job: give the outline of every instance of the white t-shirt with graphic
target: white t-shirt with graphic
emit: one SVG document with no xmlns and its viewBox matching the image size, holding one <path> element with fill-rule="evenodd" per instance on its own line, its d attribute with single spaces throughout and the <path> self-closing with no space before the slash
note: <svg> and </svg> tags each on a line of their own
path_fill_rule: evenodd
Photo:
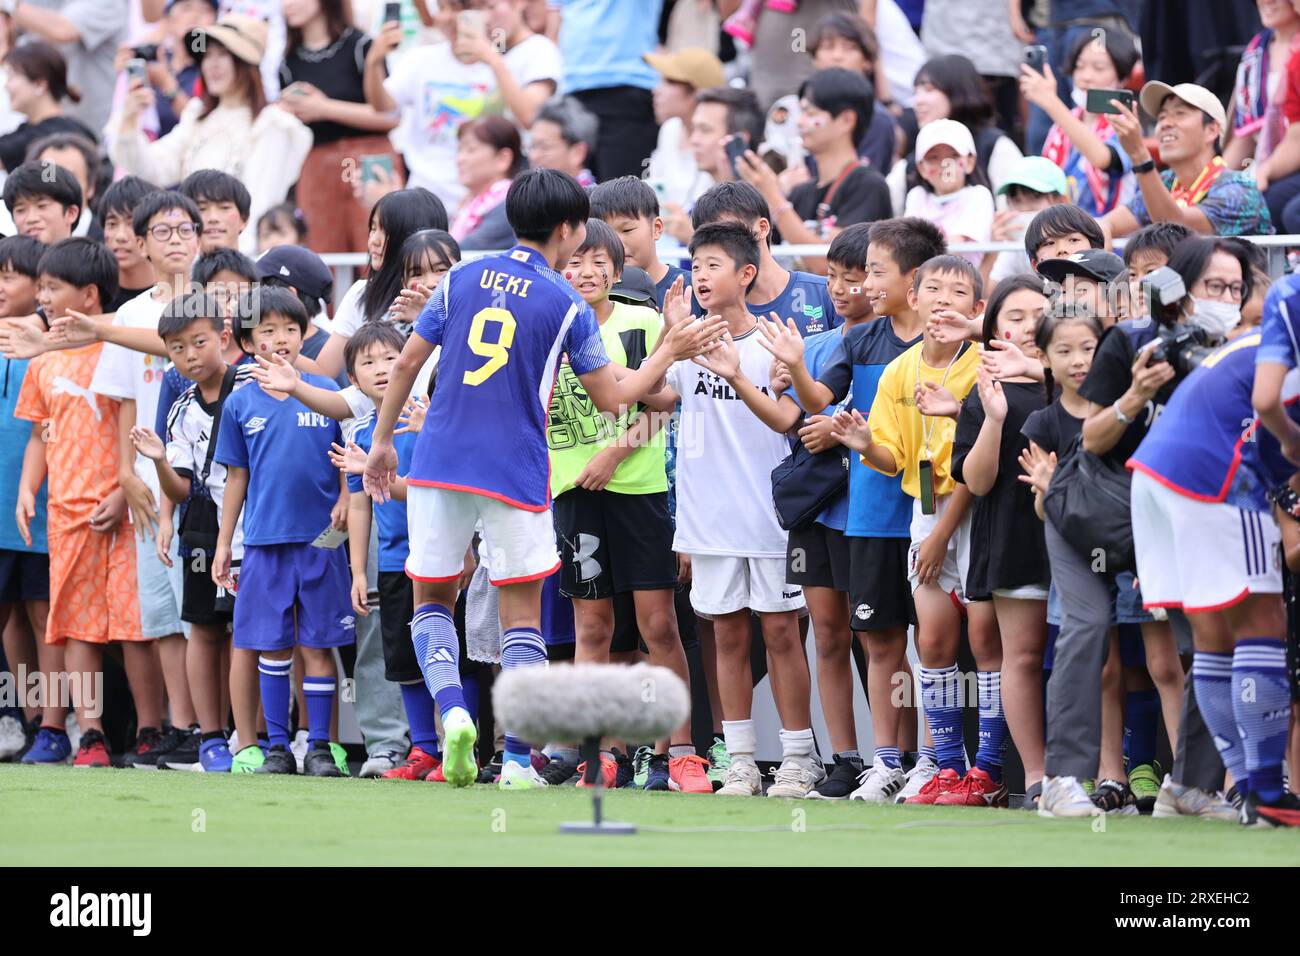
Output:
<svg viewBox="0 0 1300 956">
<path fill-rule="evenodd" d="M 676 472 L 677 522 L 673 550 L 680 553 L 761 558 L 785 558 L 788 533 L 779 526 L 772 498 L 771 471 L 791 453 L 786 437 L 771 430 L 750 410 L 725 381 L 690 360 L 675 363 L 668 372 L 667 383 L 680 395 L 681 407 L 677 441 Z M 744 376 L 770 395 L 771 354 L 760 345 L 757 327 L 735 340 Z"/>
</svg>

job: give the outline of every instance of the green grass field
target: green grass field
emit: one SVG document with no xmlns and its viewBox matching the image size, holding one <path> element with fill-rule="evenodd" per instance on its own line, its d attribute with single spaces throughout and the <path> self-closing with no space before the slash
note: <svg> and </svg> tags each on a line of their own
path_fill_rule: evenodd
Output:
<svg viewBox="0 0 1300 956">
<path fill-rule="evenodd" d="M 787 865 L 905 865 L 931 859 L 938 850 L 955 863 L 989 865 L 1295 865 L 1300 858 L 1300 832 L 1256 831 L 1202 821 L 1108 817 L 1101 833 L 1088 821 L 1046 821 L 1026 812 L 721 798 L 621 791 L 606 796 L 608 818 L 679 832 L 643 831 L 631 837 L 560 835 L 555 830 L 560 821 L 590 819 L 590 797 L 573 788 L 506 794 L 486 785 L 456 792 L 442 785 L 364 780 L 324 780 L 121 770 L 99 771 L 0 765 L 0 858 L 10 865 L 82 866 L 95 865 L 408 865 L 452 859 L 464 864 Z"/>
</svg>

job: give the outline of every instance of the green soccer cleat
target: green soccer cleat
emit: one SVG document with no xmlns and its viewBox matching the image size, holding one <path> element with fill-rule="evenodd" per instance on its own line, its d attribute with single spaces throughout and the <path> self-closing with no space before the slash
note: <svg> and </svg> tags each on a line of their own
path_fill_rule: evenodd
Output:
<svg viewBox="0 0 1300 956">
<path fill-rule="evenodd" d="M 346 750 L 340 743 L 330 742 L 329 747 L 334 761 L 342 776 L 347 777 L 351 776 L 348 765 Z"/>
<path fill-rule="evenodd" d="M 242 748 L 233 757 L 230 770 L 231 773 L 255 773 L 265 763 L 265 754 L 260 746 L 254 744 Z"/>
<path fill-rule="evenodd" d="M 648 775 L 650 759 L 654 754 L 653 748 L 646 746 L 641 746 L 635 753 L 632 759 L 634 771 L 633 786 L 638 789 L 644 789 Z"/>
<path fill-rule="evenodd" d="M 447 783 L 455 787 L 464 787 L 474 783 L 477 773 L 476 762 L 474 756 L 474 747 L 477 737 L 475 726 L 468 713 L 460 708 L 452 708 L 444 719 L 443 772 Z"/>
<path fill-rule="evenodd" d="M 1161 771 L 1158 764 L 1144 764 L 1133 767 L 1129 772 L 1129 784 L 1134 795 L 1139 813 L 1144 814 L 1151 814 L 1160 791 Z"/>
<path fill-rule="evenodd" d="M 731 757 L 722 738 L 715 736 L 713 743 L 709 748 L 707 756 L 710 766 L 707 776 L 716 792 L 723 784 L 727 771 L 731 765 Z"/>
</svg>

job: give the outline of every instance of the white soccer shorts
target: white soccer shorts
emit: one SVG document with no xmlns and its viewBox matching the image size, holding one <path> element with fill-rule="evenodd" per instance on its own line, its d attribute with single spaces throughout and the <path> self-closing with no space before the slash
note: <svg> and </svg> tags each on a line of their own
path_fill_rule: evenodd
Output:
<svg viewBox="0 0 1300 956">
<path fill-rule="evenodd" d="M 410 549 L 405 571 L 414 581 L 441 582 L 453 580 L 463 572 L 465 555 L 480 519 L 483 527 L 483 549 L 487 550 L 491 584 L 498 586 L 545 578 L 559 569 L 559 563 L 551 511 L 533 512 L 481 495 L 435 487 L 408 485 L 406 500 Z"/>
<path fill-rule="evenodd" d="M 758 612 L 774 612 L 797 611 L 805 606 L 802 587 L 786 583 L 786 558 L 753 558 L 711 555 L 692 555 L 691 604 L 698 613 L 713 616 L 749 609 Z"/>
</svg>

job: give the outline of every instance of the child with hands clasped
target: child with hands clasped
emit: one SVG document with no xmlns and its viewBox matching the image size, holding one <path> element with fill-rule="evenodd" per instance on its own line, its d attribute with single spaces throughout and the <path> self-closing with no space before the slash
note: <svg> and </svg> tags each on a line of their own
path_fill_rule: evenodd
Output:
<svg viewBox="0 0 1300 956">
<path fill-rule="evenodd" d="M 953 449 L 953 474 L 976 497 L 971 510 L 971 562 L 965 585 L 970 604 L 971 644 L 976 658 L 979 705 L 979 747 L 975 764 L 956 789 L 940 796 L 935 803 L 979 806 L 1006 805 L 1007 791 L 1002 775 L 1003 746 L 1009 724 L 1031 784 L 1039 779 L 1042 757 L 1042 658 L 1046 635 L 1046 599 L 1050 574 L 1041 523 L 1034 513 L 1033 495 L 1020 480 L 1019 457 L 1027 442 L 1020 434 L 1026 418 L 1044 404 L 1042 383 L 1028 375 L 998 379 L 982 364 L 977 374 L 977 390 L 969 395 L 959 414 Z M 1034 331 L 1048 305 L 1044 279 L 1031 273 L 1004 279 L 991 295 L 984 317 L 983 340 L 1011 342 L 1025 355 L 1037 359 Z"/>
<path fill-rule="evenodd" d="M 233 612 L 233 594 L 216 584 L 209 571 L 222 511 L 227 468 L 213 460 L 222 407 L 232 392 L 253 382 L 251 366 L 229 366 L 225 359 L 230 337 L 218 298 L 194 291 L 174 299 L 162 313 L 157 327 L 175 367 L 192 383 L 166 413 L 165 439 L 144 425 L 131 428 L 129 437 L 136 451 L 154 465 L 162 494 L 175 505 L 190 502 L 180 525 L 180 537 L 190 552 L 184 565 L 180 619 L 190 626 L 185 662 L 188 681 L 200 729 L 199 764 L 205 772 L 231 772 L 234 764 L 223 729 L 222 696 L 222 662 Z M 247 681 L 232 686 L 232 705 L 237 731 L 243 741 L 256 741 L 257 697 Z M 170 528 L 160 527 L 156 543 L 158 558 L 170 568 L 173 564 L 169 551 Z M 237 524 L 231 543 L 231 567 L 238 567 L 243 551 L 242 523 Z"/>
<path fill-rule="evenodd" d="M 857 410 L 836 413 L 832 433 L 837 440 L 859 453 L 864 464 L 886 475 L 902 475 L 902 490 L 913 499 L 908 574 L 916 610 L 922 703 L 937 754 L 938 773 L 906 802 L 929 804 L 958 785 L 966 765 L 961 729 L 960 680 L 956 661 L 969 555 L 971 492 L 951 476 L 952 444 L 957 423 L 951 418 L 927 414 L 920 406 L 927 383 L 934 383 L 962 401 L 975 385 L 980 352 L 971 342 L 938 342 L 928 326 L 922 341 L 890 363 L 882 374 L 868 420 Z M 954 311 L 971 319 L 983 310 L 982 281 L 978 271 L 964 258 L 944 254 L 928 261 L 918 269 L 908 300 L 925 321 L 938 312 Z"/>
</svg>

